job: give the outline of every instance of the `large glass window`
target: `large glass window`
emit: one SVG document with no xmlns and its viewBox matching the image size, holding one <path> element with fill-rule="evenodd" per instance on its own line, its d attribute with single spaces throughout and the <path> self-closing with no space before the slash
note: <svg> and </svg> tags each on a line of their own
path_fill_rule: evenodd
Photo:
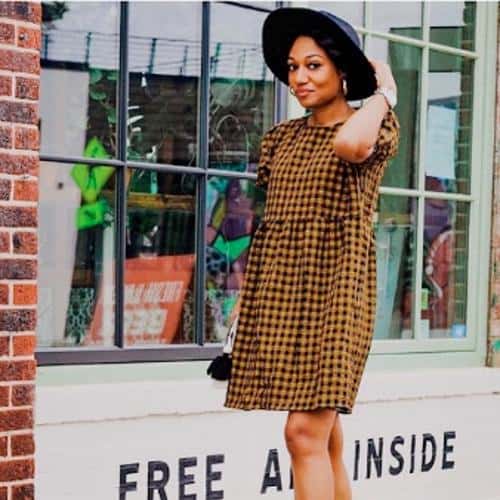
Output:
<svg viewBox="0 0 500 500">
<path fill-rule="evenodd" d="M 393 196 L 386 194 L 379 197 L 374 226 L 376 240 L 377 266 L 377 311 L 374 335 L 374 339 L 410 339 L 414 338 L 412 323 L 415 313 L 412 298 L 415 287 L 416 231 L 416 203 L 415 198 L 406 196 Z"/>
<path fill-rule="evenodd" d="M 198 164 L 197 142 L 199 122 L 197 113 L 199 105 L 199 89 L 201 70 L 202 2 L 130 2 L 129 7 L 128 65 L 129 75 L 129 139 L 128 158 L 156 163 L 194 166 Z"/>
<path fill-rule="evenodd" d="M 473 91 L 472 80 L 474 61 L 469 58 L 442 53 L 431 49 L 429 56 L 428 90 L 427 107 L 425 181 L 427 190 L 456 193 L 470 193 L 472 126 L 472 113 Z"/>
<path fill-rule="evenodd" d="M 180 174 L 135 168 L 127 170 L 127 213 L 126 254 L 124 280 L 124 320 L 123 335 L 126 346 L 146 344 L 194 343 L 195 339 L 194 330 L 193 288 L 195 269 L 195 176 L 188 174 Z"/>
<path fill-rule="evenodd" d="M 474 286 L 476 277 L 469 273 L 470 253 L 469 238 L 472 221 L 470 214 L 475 201 L 471 196 L 473 165 L 472 151 L 474 86 L 473 77 L 478 54 L 473 53 L 476 3 L 471 2 L 406 3 L 403 14 L 398 16 L 396 7 L 389 17 L 377 14 L 380 9 L 370 5 L 367 15 L 367 55 L 389 63 L 398 86 L 398 103 L 395 109 L 401 124 L 401 139 L 397 156 L 391 160 L 384 176 L 376 215 L 378 300 L 375 339 L 412 340 L 402 343 L 399 353 L 428 349 L 449 350 L 472 347 L 474 326 L 471 321 L 467 289 Z M 431 46 L 413 38 L 428 39 L 436 45 Z M 388 351 L 398 353 L 395 343 Z M 435 344 L 436 339 L 447 341 Z M 460 345 L 457 340 L 468 342 Z"/>
<path fill-rule="evenodd" d="M 60 347 L 83 346 L 91 344 L 98 346 L 112 346 L 114 342 L 114 312 L 112 306 L 115 289 L 115 262 L 116 230 L 115 189 L 116 171 L 114 167 L 42 161 L 39 180 L 39 236 L 38 309 L 37 339 L 39 347 Z"/>
<path fill-rule="evenodd" d="M 204 2 L 74 2 L 44 5 L 41 114 L 42 136 L 42 163 L 40 209 L 41 249 L 39 347 L 40 362 L 183 358 L 210 357 L 210 348 L 200 351 L 200 345 L 219 343 L 226 333 L 228 316 L 240 290 L 250 243 L 266 194 L 254 185 L 261 136 L 283 113 L 274 104 L 278 101 L 275 83 L 263 60 L 260 36 L 263 20 L 274 6 L 273 2 L 244 3 Z M 178 348 L 169 353 L 166 344 Z"/>
<path fill-rule="evenodd" d="M 390 186 L 400 188 L 415 188 L 418 183 L 418 166 L 419 156 L 418 152 L 422 62 L 422 49 L 418 47 L 395 42 L 380 38 L 370 38 L 368 53 L 374 58 L 387 62 L 390 66 L 398 87 L 398 101 L 396 109 L 402 130 L 398 155 L 390 162 L 383 179 L 384 186 Z"/>
<path fill-rule="evenodd" d="M 117 130 L 117 86 L 119 66 L 119 2 L 95 2 L 90 5 L 86 2 L 43 2 L 42 6 L 43 20 L 42 24 L 40 121 L 41 137 L 41 153 L 62 156 L 87 156 L 91 154 L 89 144 L 97 139 L 101 143 L 100 153 L 113 158 L 116 154 Z"/>
<path fill-rule="evenodd" d="M 211 359 L 227 333 L 228 319 L 240 292 L 253 233 L 263 214 L 266 193 L 254 184 L 262 134 L 277 121 L 286 119 L 287 87 L 278 84 L 262 59 L 261 31 L 264 18 L 276 6 L 274 2 L 109 2 L 42 2 L 41 158 L 39 216 L 40 238 L 38 357 L 41 364 L 156 360 Z M 468 271 L 478 257 L 469 245 L 479 223 L 481 191 L 473 150 L 478 140 L 476 110 L 483 104 L 475 89 L 484 87 L 485 50 L 475 42 L 476 22 L 487 3 L 463 2 L 408 2 L 404 4 L 360 2 L 312 2 L 311 7 L 330 11 L 350 21 L 359 31 L 367 56 L 389 63 L 398 85 L 397 113 L 401 127 L 400 149 L 385 171 L 374 220 L 377 249 L 377 306 L 374 353 L 399 353 L 473 350 L 477 315 L 471 314 L 477 297 L 476 277 Z"/>
<path fill-rule="evenodd" d="M 219 342 L 225 337 L 227 320 L 237 299 L 243 282 L 247 259 L 253 233 L 263 215 L 265 195 L 252 180 L 211 176 L 207 187 L 206 230 L 207 255 L 206 260 L 207 275 L 206 280 L 208 306 L 207 311 L 206 341 Z"/>
</svg>

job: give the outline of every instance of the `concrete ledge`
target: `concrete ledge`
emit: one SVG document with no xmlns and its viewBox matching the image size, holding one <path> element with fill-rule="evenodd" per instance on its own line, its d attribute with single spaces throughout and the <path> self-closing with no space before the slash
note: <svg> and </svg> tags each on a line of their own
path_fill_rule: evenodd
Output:
<svg viewBox="0 0 500 500">
<path fill-rule="evenodd" d="M 188 380 L 153 381 L 53 386 L 37 386 L 36 411 L 36 426 L 47 425 L 133 419 L 155 416 L 204 414 L 218 412 L 231 412 L 238 411 L 223 407 L 227 383 L 215 381 L 206 376 L 200 379 Z M 403 372 L 390 371 L 366 373 L 361 385 L 357 401 L 359 405 L 379 402 L 392 402 L 404 400 L 442 398 L 500 394 L 500 368 L 480 368 L 469 368 L 434 369 Z"/>
</svg>

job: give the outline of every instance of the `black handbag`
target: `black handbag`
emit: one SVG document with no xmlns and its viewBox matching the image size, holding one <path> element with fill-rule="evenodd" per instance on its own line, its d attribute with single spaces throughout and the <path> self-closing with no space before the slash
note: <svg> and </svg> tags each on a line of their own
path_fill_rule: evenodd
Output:
<svg viewBox="0 0 500 500">
<path fill-rule="evenodd" d="M 214 358 L 208 367 L 206 374 L 217 380 L 228 380 L 230 377 L 232 362 L 231 355 L 235 337 L 236 337 L 236 333 L 239 316 L 236 316 L 229 328 L 223 348 L 223 353 Z"/>
</svg>

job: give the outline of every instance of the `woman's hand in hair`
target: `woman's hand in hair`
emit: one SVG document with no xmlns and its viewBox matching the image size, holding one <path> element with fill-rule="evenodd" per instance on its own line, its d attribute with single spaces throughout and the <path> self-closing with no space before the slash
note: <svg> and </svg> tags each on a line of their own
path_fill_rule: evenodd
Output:
<svg viewBox="0 0 500 500">
<path fill-rule="evenodd" d="M 334 140 L 334 147 L 338 156 L 349 162 L 358 163 L 364 163 L 375 152 L 375 144 L 380 135 L 380 130 L 383 119 L 389 111 L 389 106 L 384 96 L 376 94 L 363 101 L 363 106 L 353 113 L 339 129 Z M 379 87 L 385 87 L 391 89 L 397 94 L 396 84 L 389 65 L 383 61 L 370 59 L 368 60 L 373 66 Z"/>
<path fill-rule="evenodd" d="M 387 63 L 381 60 L 377 60 L 368 58 L 368 59 L 375 71 L 375 74 L 379 87 L 385 87 L 391 89 L 395 92 L 397 92 L 397 86 L 390 67 Z"/>
</svg>

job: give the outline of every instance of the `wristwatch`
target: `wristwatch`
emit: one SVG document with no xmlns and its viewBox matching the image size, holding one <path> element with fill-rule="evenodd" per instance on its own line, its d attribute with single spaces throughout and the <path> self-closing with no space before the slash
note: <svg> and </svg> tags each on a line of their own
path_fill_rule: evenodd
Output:
<svg viewBox="0 0 500 500">
<path fill-rule="evenodd" d="M 391 89 L 387 87 L 379 87 L 375 90 L 374 94 L 382 94 L 385 98 L 390 108 L 394 108 L 397 102 L 397 97 L 395 92 Z"/>
</svg>

